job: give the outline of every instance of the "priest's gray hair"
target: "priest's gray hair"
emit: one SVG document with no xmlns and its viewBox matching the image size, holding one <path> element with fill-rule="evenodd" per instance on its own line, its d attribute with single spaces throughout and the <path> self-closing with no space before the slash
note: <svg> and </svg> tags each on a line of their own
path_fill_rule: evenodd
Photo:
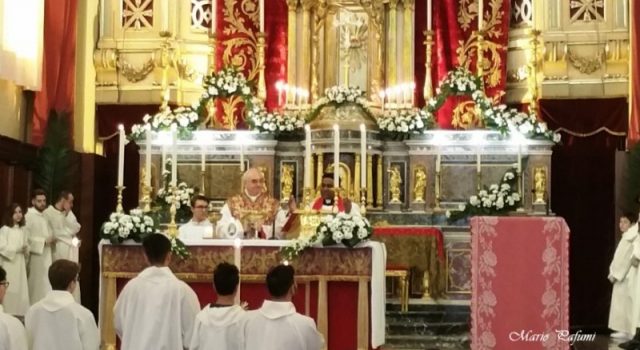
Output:
<svg viewBox="0 0 640 350">
<path fill-rule="evenodd" d="M 251 169 L 250 167 L 247 171 L 246 170 L 242 176 L 241 180 L 243 185 L 245 185 L 249 178 L 249 176 L 251 173 L 255 173 L 259 175 L 262 178 L 264 176 L 262 172 L 258 169 L 253 167 Z"/>
</svg>

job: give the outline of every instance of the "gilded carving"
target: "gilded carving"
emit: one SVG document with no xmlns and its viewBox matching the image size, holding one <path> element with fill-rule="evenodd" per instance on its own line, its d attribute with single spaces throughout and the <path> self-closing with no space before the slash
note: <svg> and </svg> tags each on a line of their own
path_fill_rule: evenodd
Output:
<svg viewBox="0 0 640 350">
<path fill-rule="evenodd" d="M 293 191 L 294 177 L 294 168 L 293 164 L 282 164 L 281 185 L 281 192 L 280 201 L 287 201 L 291 196 Z"/>
<path fill-rule="evenodd" d="M 414 172 L 414 184 L 413 193 L 414 203 L 424 203 L 425 201 L 426 179 L 427 179 L 426 172 L 425 168 L 422 166 L 418 166 Z"/>
<path fill-rule="evenodd" d="M 141 68 L 136 68 L 128 62 L 121 58 L 119 58 L 116 64 L 119 71 L 129 82 L 135 83 L 143 80 L 153 71 L 156 66 L 153 58 L 151 58 L 144 63 Z"/>
<path fill-rule="evenodd" d="M 584 57 L 580 56 L 572 51 L 573 50 L 567 49 L 567 58 L 569 63 L 581 73 L 586 74 L 591 74 L 602 68 L 603 62 L 603 54 L 599 52 L 595 57 Z"/>
<path fill-rule="evenodd" d="M 547 174 L 546 176 L 546 171 L 545 167 L 536 167 L 534 170 L 533 189 L 534 187 L 534 204 L 545 204 L 546 182 Z"/>
<path fill-rule="evenodd" d="M 387 171 L 390 173 L 389 180 L 389 185 L 390 203 L 401 203 L 400 197 L 401 195 L 401 190 L 402 178 L 400 172 L 399 166 L 393 166 Z"/>
</svg>

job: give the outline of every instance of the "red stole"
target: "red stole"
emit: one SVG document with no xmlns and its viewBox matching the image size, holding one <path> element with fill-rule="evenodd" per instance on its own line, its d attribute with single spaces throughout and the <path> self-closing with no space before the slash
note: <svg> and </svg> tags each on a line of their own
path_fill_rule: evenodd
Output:
<svg viewBox="0 0 640 350">
<path fill-rule="evenodd" d="M 314 202 L 312 206 L 313 211 L 314 210 L 319 211 L 322 209 L 324 201 L 323 197 L 318 197 Z M 345 212 L 345 209 L 343 200 L 340 196 L 337 199 L 337 207 L 339 212 Z"/>
</svg>

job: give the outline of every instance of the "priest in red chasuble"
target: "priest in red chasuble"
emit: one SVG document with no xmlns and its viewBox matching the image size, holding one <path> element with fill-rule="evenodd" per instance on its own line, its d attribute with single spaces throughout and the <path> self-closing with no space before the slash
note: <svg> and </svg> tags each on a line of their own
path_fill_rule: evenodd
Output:
<svg viewBox="0 0 640 350">
<path fill-rule="evenodd" d="M 218 238 L 272 238 L 275 225 L 276 231 L 280 231 L 285 222 L 280 222 L 283 220 L 287 221 L 285 216 L 280 221 L 276 220 L 276 216 L 279 210 L 279 202 L 266 192 L 264 175 L 256 168 L 251 168 L 243 174 L 242 181 L 242 193 L 228 199 L 226 203 L 221 210 L 221 218 L 218 222 L 216 228 Z"/>
</svg>

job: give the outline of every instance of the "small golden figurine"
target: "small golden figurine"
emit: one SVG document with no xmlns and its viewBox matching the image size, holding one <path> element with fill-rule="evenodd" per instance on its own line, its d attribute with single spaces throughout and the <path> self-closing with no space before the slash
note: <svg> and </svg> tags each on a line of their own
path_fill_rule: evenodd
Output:
<svg viewBox="0 0 640 350">
<path fill-rule="evenodd" d="M 426 173 L 424 167 L 418 167 L 415 171 L 415 183 L 413 191 L 414 201 L 416 203 L 424 203 L 425 199 L 426 179 Z"/>
<path fill-rule="evenodd" d="M 538 167 L 534 169 L 534 198 L 535 196 L 534 204 L 545 204 L 546 180 L 546 172 L 544 167 Z"/>
<path fill-rule="evenodd" d="M 289 201 L 293 191 L 294 173 L 293 164 L 282 164 L 281 187 L 281 192 L 280 201 L 285 203 Z"/>
<path fill-rule="evenodd" d="M 389 181 L 389 192 L 391 196 L 390 203 L 401 203 L 400 198 L 401 191 L 400 187 L 402 183 L 402 180 L 399 168 L 398 166 L 393 166 L 388 170 L 390 174 Z"/>
</svg>

